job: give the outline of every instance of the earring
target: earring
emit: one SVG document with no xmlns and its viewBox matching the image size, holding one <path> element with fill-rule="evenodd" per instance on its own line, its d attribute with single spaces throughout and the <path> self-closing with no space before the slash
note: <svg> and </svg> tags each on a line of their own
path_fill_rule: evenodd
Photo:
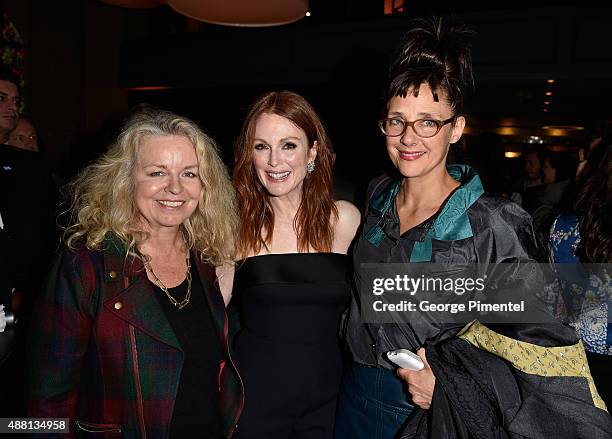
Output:
<svg viewBox="0 0 612 439">
<path fill-rule="evenodd" d="M 308 163 L 306 168 L 308 173 L 312 173 L 315 169 L 315 162 L 313 161 Z"/>
</svg>

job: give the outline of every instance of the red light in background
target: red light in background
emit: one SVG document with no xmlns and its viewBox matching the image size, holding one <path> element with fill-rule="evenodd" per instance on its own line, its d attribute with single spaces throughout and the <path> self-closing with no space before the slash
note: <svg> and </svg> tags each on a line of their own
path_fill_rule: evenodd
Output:
<svg viewBox="0 0 612 439">
<path fill-rule="evenodd" d="M 387 15 L 392 15 L 405 12 L 404 11 L 404 0 L 385 0 L 384 5 L 384 14 Z"/>
</svg>

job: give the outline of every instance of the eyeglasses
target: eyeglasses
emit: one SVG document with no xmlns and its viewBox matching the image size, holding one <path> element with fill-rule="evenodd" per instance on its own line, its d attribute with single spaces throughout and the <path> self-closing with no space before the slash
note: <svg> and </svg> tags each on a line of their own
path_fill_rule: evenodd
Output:
<svg viewBox="0 0 612 439">
<path fill-rule="evenodd" d="M 420 137 L 425 138 L 429 138 L 435 136 L 441 129 L 445 125 L 455 120 L 457 116 L 452 116 L 451 118 L 441 121 L 433 119 L 419 119 L 411 122 L 398 118 L 386 118 L 379 121 L 378 123 L 381 130 L 386 136 L 393 137 L 403 136 L 408 127 L 412 127 L 413 131 Z"/>
</svg>

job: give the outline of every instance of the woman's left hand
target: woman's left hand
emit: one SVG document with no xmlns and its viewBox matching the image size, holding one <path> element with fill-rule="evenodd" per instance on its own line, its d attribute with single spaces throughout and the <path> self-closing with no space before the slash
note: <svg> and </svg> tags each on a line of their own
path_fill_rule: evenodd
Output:
<svg viewBox="0 0 612 439">
<path fill-rule="evenodd" d="M 416 352 L 419 356 L 424 364 L 424 368 L 418 371 L 414 371 L 406 369 L 400 368 L 397 371 L 397 375 L 407 383 L 409 392 L 411 394 L 412 400 L 416 405 L 424 409 L 430 409 L 435 384 L 435 377 L 427 361 L 425 353 L 425 349 L 421 348 Z"/>
</svg>

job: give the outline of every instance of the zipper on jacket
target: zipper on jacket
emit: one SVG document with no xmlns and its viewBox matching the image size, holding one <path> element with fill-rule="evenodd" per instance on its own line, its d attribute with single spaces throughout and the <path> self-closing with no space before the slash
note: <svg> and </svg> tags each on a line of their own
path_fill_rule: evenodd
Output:
<svg viewBox="0 0 612 439">
<path fill-rule="evenodd" d="M 138 355 L 137 351 L 134 327 L 131 324 L 129 327 L 130 340 L 132 359 L 132 363 L 134 375 L 137 398 L 137 414 L 140 428 L 142 432 L 143 438 L 146 439 L 146 429 L 144 421 L 144 413 L 142 397 L 142 392 L 139 373 L 138 366 Z"/>
</svg>

